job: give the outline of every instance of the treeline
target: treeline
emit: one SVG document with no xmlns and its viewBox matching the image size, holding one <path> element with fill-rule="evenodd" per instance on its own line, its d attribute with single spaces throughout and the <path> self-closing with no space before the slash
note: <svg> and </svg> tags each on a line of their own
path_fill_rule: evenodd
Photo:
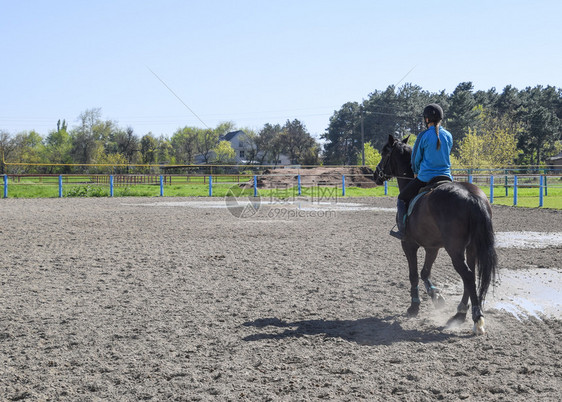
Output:
<svg viewBox="0 0 562 402">
<path fill-rule="evenodd" d="M 472 82 L 465 82 L 458 85 L 452 93 L 432 93 L 410 83 L 398 88 L 390 85 L 386 90 L 373 92 L 362 103 L 347 102 L 331 116 L 328 127 L 322 136 L 323 148 L 310 134 L 303 123 L 296 119 L 281 125 L 266 124 L 258 130 L 245 129 L 244 164 L 276 164 L 283 154 L 294 164 L 313 165 L 323 163 L 327 165 L 361 164 L 361 151 L 363 144 L 369 152 L 380 149 L 390 134 L 400 138 L 418 133 L 424 129 L 422 118 L 423 109 L 428 103 L 437 102 L 443 107 L 445 114 L 444 126 L 454 135 L 453 164 L 457 167 L 502 167 L 510 165 L 539 165 L 562 150 L 562 90 L 551 86 L 519 89 L 507 85 L 500 94 L 495 89 L 474 91 Z M 69 173 L 73 172 L 116 173 L 148 172 L 151 168 L 132 165 L 190 165 L 196 163 L 230 164 L 234 162 L 234 151 L 228 141 L 220 141 L 221 137 L 237 128 L 230 122 L 220 124 L 215 128 L 184 127 L 177 130 L 169 137 L 148 133 L 139 137 L 131 127 L 122 128 L 115 122 L 102 119 L 101 109 L 90 109 L 80 114 L 77 126 L 69 128 L 65 120 L 60 121 L 45 137 L 33 130 L 13 135 L 0 130 L 0 152 L 6 162 L 20 165 L 9 164 L 9 173 Z M 6 165 L 0 162 L 0 173 L 6 173 Z"/>
<path fill-rule="evenodd" d="M 363 141 L 379 150 L 387 140 L 389 134 L 402 138 L 411 134 L 416 134 L 425 129 L 422 119 L 423 108 L 430 103 L 436 102 L 442 106 L 445 114 L 444 125 L 454 136 L 454 162 L 460 166 L 471 166 L 542 165 L 547 158 L 556 154 L 562 149 L 561 139 L 562 117 L 562 90 L 551 86 L 519 89 L 507 85 L 500 94 L 495 89 L 474 91 L 472 82 L 462 82 L 449 94 L 444 92 L 432 93 L 412 84 L 407 84 L 399 88 L 390 85 L 386 90 L 373 92 L 362 103 L 348 102 L 335 112 L 324 135 L 324 163 L 329 164 L 357 164 Z"/>
<path fill-rule="evenodd" d="M 139 165 L 190 165 L 195 163 L 214 164 L 229 164 L 234 162 L 234 150 L 229 142 L 219 140 L 227 133 L 235 130 L 235 123 L 225 122 L 212 129 L 208 128 L 204 129 L 186 126 L 177 130 L 169 137 L 164 136 L 156 137 L 151 132 L 139 137 L 131 127 L 123 128 L 113 121 L 102 119 L 101 109 L 97 108 L 84 111 L 78 118 L 79 124 L 75 127 L 69 128 L 65 120 L 58 121 L 56 128 L 52 130 L 44 137 L 32 130 L 11 135 L 4 131 L 0 131 L 0 151 L 9 167 L 9 173 L 79 173 L 83 172 L 96 173 L 137 173 L 148 172 L 153 168 Z M 297 120 L 287 121 L 284 126 L 267 124 L 260 130 L 243 129 L 246 135 L 244 159 L 246 164 L 260 164 L 279 161 L 279 155 L 284 154 L 295 164 L 318 164 L 320 160 L 320 147 L 308 132 L 304 124 Z M 5 173 L 8 167 L 2 163 L 0 167 L 0 173 Z"/>
</svg>

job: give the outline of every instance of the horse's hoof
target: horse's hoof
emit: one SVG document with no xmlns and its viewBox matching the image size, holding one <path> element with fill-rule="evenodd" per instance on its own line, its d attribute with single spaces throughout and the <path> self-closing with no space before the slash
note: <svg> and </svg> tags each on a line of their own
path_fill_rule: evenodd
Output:
<svg viewBox="0 0 562 402">
<path fill-rule="evenodd" d="M 419 311 L 419 304 L 413 304 L 408 308 L 407 313 L 407 315 L 410 317 L 415 317 L 418 315 Z"/>
<path fill-rule="evenodd" d="M 440 309 L 444 308 L 446 304 L 445 299 L 440 295 L 442 294 L 438 294 L 434 299 L 433 302 L 436 309 Z"/>
<path fill-rule="evenodd" d="M 484 325 L 485 325 L 485 322 L 483 317 L 481 317 L 474 323 L 473 332 L 476 335 L 484 335 L 486 332 Z"/>
<path fill-rule="evenodd" d="M 445 328 L 448 329 L 457 327 L 466 321 L 466 313 L 457 313 L 451 318 L 447 321 Z"/>
</svg>

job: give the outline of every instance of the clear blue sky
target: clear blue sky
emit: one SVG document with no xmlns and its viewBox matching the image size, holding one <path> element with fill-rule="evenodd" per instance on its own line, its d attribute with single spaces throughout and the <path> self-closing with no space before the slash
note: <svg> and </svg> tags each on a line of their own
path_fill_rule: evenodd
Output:
<svg viewBox="0 0 562 402">
<path fill-rule="evenodd" d="M 139 137 L 149 132 L 170 137 L 179 126 L 204 126 L 153 74 L 152 70 L 211 128 L 223 121 L 232 121 L 240 128 L 260 129 L 265 123 L 280 123 L 297 118 L 305 124 L 311 134 L 318 136 L 327 128 L 330 116 L 347 101 L 360 101 L 376 90 L 384 90 L 391 84 L 410 82 L 432 92 L 444 90 L 450 94 L 459 82 L 472 81 L 476 90 L 495 87 L 499 92 L 509 84 L 521 89 L 528 86 L 547 85 L 562 87 L 562 1 L 440 1 L 308 0 L 284 1 L 215 0 L 197 1 L 181 0 L 15 1 L 1 0 L 0 31 L 0 129 L 11 134 L 33 129 L 44 135 L 55 128 L 58 119 L 65 119 L 71 128 L 76 125 L 79 114 L 88 109 L 101 108 L 103 120 L 114 120 L 121 128 L 131 126 Z"/>
</svg>

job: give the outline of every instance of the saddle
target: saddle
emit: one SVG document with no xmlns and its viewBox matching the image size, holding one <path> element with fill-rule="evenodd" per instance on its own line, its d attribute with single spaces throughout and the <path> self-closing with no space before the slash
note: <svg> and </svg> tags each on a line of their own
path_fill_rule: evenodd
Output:
<svg viewBox="0 0 562 402">
<path fill-rule="evenodd" d="M 428 185 L 421 188 L 416 196 L 410 201 L 405 219 L 405 220 L 410 216 L 413 211 L 414 207 L 418 200 L 426 194 L 432 191 L 436 188 L 443 184 L 447 183 L 451 183 L 451 180 L 441 180 L 431 183 L 431 181 Z"/>
</svg>

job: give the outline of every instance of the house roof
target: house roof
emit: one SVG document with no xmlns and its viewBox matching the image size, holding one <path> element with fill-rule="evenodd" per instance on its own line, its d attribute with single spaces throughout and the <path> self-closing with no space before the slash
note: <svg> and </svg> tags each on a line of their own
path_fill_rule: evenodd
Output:
<svg viewBox="0 0 562 402">
<path fill-rule="evenodd" d="M 562 152 L 550 158 L 548 159 L 552 161 L 553 161 L 557 160 L 562 159 Z"/>
<path fill-rule="evenodd" d="M 239 131 L 235 131 L 227 133 L 224 137 L 224 140 L 229 141 L 230 141 L 236 136 L 245 132 L 241 130 L 237 130 Z"/>
</svg>

